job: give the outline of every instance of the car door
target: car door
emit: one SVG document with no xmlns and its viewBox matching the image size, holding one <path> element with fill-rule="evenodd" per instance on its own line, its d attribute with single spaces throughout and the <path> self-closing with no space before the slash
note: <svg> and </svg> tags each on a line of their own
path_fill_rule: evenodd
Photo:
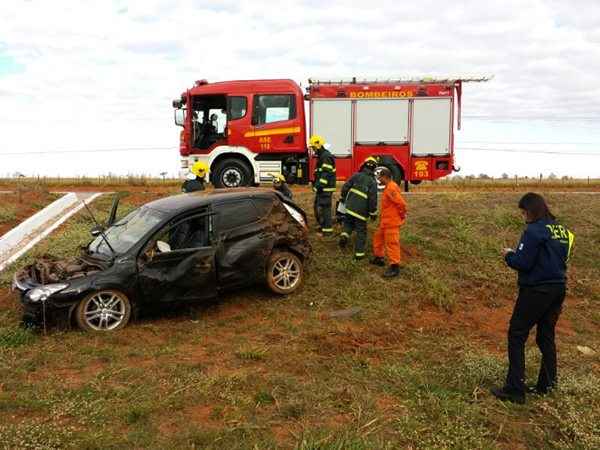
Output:
<svg viewBox="0 0 600 450">
<path fill-rule="evenodd" d="M 263 206 L 249 198 L 243 198 L 228 201 L 220 202 L 213 205 L 215 228 L 218 243 L 216 256 L 220 287 L 226 289 L 251 284 L 264 279 L 266 261 L 270 255 L 274 240 L 272 231 L 268 226 Z M 274 200 L 267 200 L 271 205 Z"/>
<path fill-rule="evenodd" d="M 210 238 L 211 216 L 205 211 L 182 219 L 172 221 L 152 237 L 140 255 L 138 262 L 138 284 L 145 301 L 156 302 L 198 301 L 216 296 L 217 290 L 216 280 L 215 249 Z"/>
</svg>

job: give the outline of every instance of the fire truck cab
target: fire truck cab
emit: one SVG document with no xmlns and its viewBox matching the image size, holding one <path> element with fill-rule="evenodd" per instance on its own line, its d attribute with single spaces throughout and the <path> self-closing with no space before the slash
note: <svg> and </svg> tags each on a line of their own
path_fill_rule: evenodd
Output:
<svg viewBox="0 0 600 450">
<path fill-rule="evenodd" d="M 173 102 L 176 124 L 183 127 L 180 136 L 180 153 L 184 173 L 197 160 L 208 163 L 211 182 L 217 187 L 232 187 L 252 185 L 271 180 L 274 173 L 282 173 L 290 183 L 309 183 L 314 167 L 314 159 L 309 154 L 306 143 L 309 134 L 319 134 L 325 138 L 336 158 L 337 178 L 344 181 L 358 170 L 367 157 L 376 156 L 381 165 L 389 168 L 397 181 L 404 180 L 406 189 L 409 182 L 417 184 L 424 180 L 433 180 L 450 174 L 454 170 L 454 123 L 459 127 L 463 81 L 488 81 L 486 77 L 476 78 L 373 80 L 342 79 L 338 80 L 310 79 L 305 94 L 294 80 L 256 80 L 209 83 L 205 80 L 198 81 Z M 309 112 L 305 115 L 305 103 Z"/>
<path fill-rule="evenodd" d="M 172 103 L 176 110 L 176 123 L 183 126 L 180 137 L 180 153 L 182 157 L 182 169 L 186 171 L 196 161 L 200 160 L 208 163 L 212 183 L 218 187 L 230 187 L 245 186 L 272 180 L 272 173 L 283 173 L 290 182 L 306 181 L 306 170 L 301 170 L 308 165 L 305 128 L 304 96 L 298 84 L 291 80 L 261 80 L 208 83 L 202 79 Z"/>
</svg>

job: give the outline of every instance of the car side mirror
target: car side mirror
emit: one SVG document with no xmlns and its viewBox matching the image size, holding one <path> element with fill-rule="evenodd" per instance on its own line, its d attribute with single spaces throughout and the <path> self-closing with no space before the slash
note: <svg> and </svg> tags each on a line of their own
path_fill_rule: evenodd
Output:
<svg viewBox="0 0 600 450">
<path fill-rule="evenodd" d="M 160 253 L 166 253 L 171 251 L 171 247 L 168 243 L 159 240 L 156 243 L 157 248 Z"/>
<path fill-rule="evenodd" d="M 103 231 L 104 231 L 102 227 L 98 225 L 95 225 L 90 231 L 91 235 L 94 237 L 100 236 Z"/>
</svg>

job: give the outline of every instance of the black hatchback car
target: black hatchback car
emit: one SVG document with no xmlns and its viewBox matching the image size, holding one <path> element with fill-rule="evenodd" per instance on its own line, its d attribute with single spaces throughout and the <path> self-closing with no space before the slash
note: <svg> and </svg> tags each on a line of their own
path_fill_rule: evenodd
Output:
<svg viewBox="0 0 600 450">
<path fill-rule="evenodd" d="M 305 211 L 278 193 L 268 189 L 248 188 L 178 195 L 150 202 L 132 211 L 120 220 L 110 224 L 106 230 L 95 229 L 95 239 L 83 248 L 79 257 L 69 260 L 42 258 L 15 274 L 13 285 L 21 294 L 25 322 L 37 324 L 48 321 L 73 320 L 84 330 L 107 331 L 120 329 L 128 323 L 133 311 L 139 311 L 152 305 L 166 308 L 176 302 L 197 302 L 217 296 L 220 292 L 264 282 L 276 294 L 289 294 L 295 291 L 303 282 L 304 266 L 310 252 Z"/>
</svg>

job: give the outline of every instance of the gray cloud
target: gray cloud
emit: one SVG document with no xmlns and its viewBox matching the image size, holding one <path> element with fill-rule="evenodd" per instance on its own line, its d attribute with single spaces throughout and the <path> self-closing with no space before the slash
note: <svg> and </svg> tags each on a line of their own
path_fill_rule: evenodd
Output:
<svg viewBox="0 0 600 450">
<path fill-rule="evenodd" d="M 563 1 L 539 0 L 494 2 L 423 0 L 419 2 L 380 1 L 368 3 L 352 1 L 280 0 L 276 5 L 266 0 L 189 1 L 149 0 L 138 3 L 119 0 L 114 3 L 89 1 L 59 10 L 49 2 L 23 3 L 16 8 L 1 4 L 3 50 L 25 67 L 24 73 L 3 78 L 1 122 L 9 125 L 13 117 L 44 116 L 48 122 L 73 116 L 73 105 L 94 105 L 85 111 L 99 123 L 105 120 L 126 122 L 141 117 L 169 118 L 153 131 L 167 143 L 176 132 L 169 117 L 168 101 L 201 77 L 215 80 L 285 77 L 304 82 L 308 76 L 371 76 L 495 74 L 492 83 L 464 86 L 464 115 L 492 120 L 517 118 L 525 122 L 538 119 L 577 118 L 600 121 L 600 30 L 600 3 L 596 0 Z M 21 100 L 27 96 L 46 100 L 38 103 Z M 74 132 L 72 126 L 62 134 Z"/>
</svg>

